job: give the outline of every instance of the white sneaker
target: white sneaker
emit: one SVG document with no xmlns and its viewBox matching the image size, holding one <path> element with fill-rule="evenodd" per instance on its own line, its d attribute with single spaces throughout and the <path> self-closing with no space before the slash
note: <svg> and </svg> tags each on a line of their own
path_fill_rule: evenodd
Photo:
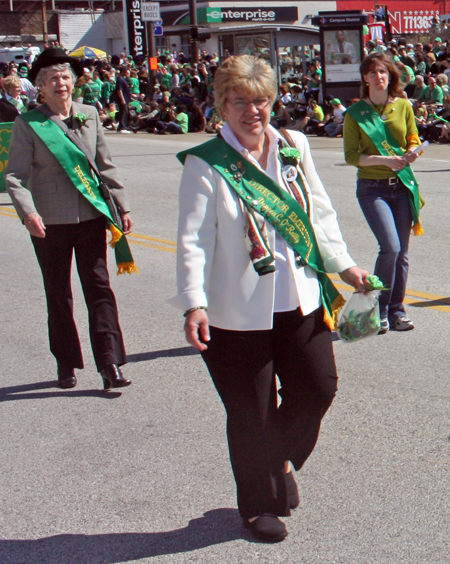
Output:
<svg viewBox="0 0 450 564">
<path fill-rule="evenodd" d="M 124 129 L 122 130 L 118 130 L 117 133 L 122 134 L 128 134 L 132 133 L 128 130 Z"/>
<path fill-rule="evenodd" d="M 405 316 L 403 317 L 396 317 L 394 321 L 390 326 L 390 330 L 397 331 L 406 331 L 414 329 L 415 326 L 411 320 Z"/>
<path fill-rule="evenodd" d="M 381 319 L 380 320 L 380 329 L 378 333 L 379 334 L 384 334 L 388 332 L 390 327 L 389 324 L 389 322 L 387 318 L 383 318 Z"/>
</svg>

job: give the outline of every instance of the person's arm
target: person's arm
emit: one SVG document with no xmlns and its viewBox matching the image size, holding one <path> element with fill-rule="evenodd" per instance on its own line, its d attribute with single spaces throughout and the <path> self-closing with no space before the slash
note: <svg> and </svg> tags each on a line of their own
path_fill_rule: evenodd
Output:
<svg viewBox="0 0 450 564">
<path fill-rule="evenodd" d="M 313 206 L 313 222 L 314 230 L 326 271 L 331 272 L 338 272 L 342 280 L 353 287 L 358 291 L 365 292 L 365 283 L 368 275 L 367 271 L 357 266 L 349 254 L 337 220 L 337 216 L 330 199 L 316 171 L 310 150 L 309 143 L 305 137 L 305 146 L 302 162 L 311 191 Z"/>
<path fill-rule="evenodd" d="M 417 125 L 412 107 L 408 102 L 405 107 L 405 116 L 407 128 L 406 134 L 407 148 L 404 158 L 407 163 L 413 163 L 419 156 L 419 154 L 413 154 L 414 149 L 421 144 L 421 141 L 418 132 Z"/>
<path fill-rule="evenodd" d="M 343 239 L 337 219 L 337 215 L 333 207 L 330 199 L 317 173 L 312 157 L 308 140 L 303 134 L 292 131 L 291 135 L 302 156 L 302 165 L 310 190 L 312 205 L 312 215 L 311 219 L 319 248 L 327 272 L 334 272 L 343 273 L 345 281 L 351 284 L 358 289 L 363 290 L 363 279 L 368 273 L 357 266 L 348 252 L 346 243 Z"/>
<path fill-rule="evenodd" d="M 206 308 L 208 304 L 207 289 L 210 285 L 210 279 L 216 243 L 217 223 L 217 215 L 216 206 L 217 190 L 215 172 L 206 162 L 197 157 L 189 155 L 186 159 L 180 186 L 177 248 L 177 280 L 178 294 L 169 301 L 172 305 L 185 312 L 195 308 Z M 208 318 L 205 309 L 196 309 L 186 317 L 185 329 L 187 341 L 200 350 L 204 350 L 207 346 L 200 341 L 208 341 Z"/>
<path fill-rule="evenodd" d="M 440 86 L 436 86 L 434 96 L 435 103 L 442 104 L 443 102 L 444 94 L 442 89 Z"/>
<path fill-rule="evenodd" d="M 118 80 L 116 84 L 116 93 L 119 100 L 121 104 L 125 105 L 126 103 L 124 97 L 123 92 L 120 85 L 119 80 Z"/>
<path fill-rule="evenodd" d="M 130 215 L 130 207 L 124 186 L 119 179 L 117 169 L 112 160 L 110 152 L 106 142 L 106 138 L 104 134 L 104 130 L 101 124 L 97 110 L 92 107 L 90 117 L 96 121 L 97 135 L 95 157 L 95 161 L 100 172 L 103 180 L 109 187 L 114 195 L 122 210 L 122 214 L 123 230 L 125 234 L 131 232 L 133 225 Z"/>
<path fill-rule="evenodd" d="M 31 172 L 31 165 L 34 152 L 34 146 L 31 129 L 19 115 L 14 123 L 9 150 L 8 161 L 5 173 L 6 188 L 11 198 L 18 215 L 22 222 L 28 214 L 37 213 L 32 194 L 27 187 Z"/>
<path fill-rule="evenodd" d="M 423 100 L 427 101 L 427 96 L 429 88 L 426 85 L 422 90 L 419 97 L 419 100 Z"/>
</svg>

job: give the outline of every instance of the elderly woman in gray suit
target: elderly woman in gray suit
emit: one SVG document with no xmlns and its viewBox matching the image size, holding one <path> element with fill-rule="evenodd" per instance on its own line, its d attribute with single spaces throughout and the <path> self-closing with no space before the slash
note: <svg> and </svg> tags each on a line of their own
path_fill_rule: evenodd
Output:
<svg viewBox="0 0 450 564">
<path fill-rule="evenodd" d="M 17 117 L 13 130 L 6 176 L 7 188 L 17 212 L 30 234 L 42 273 L 47 301 L 50 349 L 56 359 L 59 387 L 72 389 L 77 383 L 75 370 L 84 368 L 79 338 L 73 316 L 73 304 L 70 277 L 73 252 L 89 313 L 90 338 L 97 369 L 101 374 L 105 389 L 128 386 L 132 383 L 124 377 L 119 367 L 127 362 L 115 298 L 110 286 L 106 257 L 106 227 L 109 226 L 118 249 L 129 249 L 124 236 L 132 230 L 128 201 L 107 147 L 98 114 L 94 108 L 71 102 L 74 83 L 83 72 L 81 62 L 68 56 L 60 49 L 51 49 L 43 52 L 36 60 L 30 72 L 30 80 L 39 87 L 45 101 L 44 107 Z M 62 122 L 75 133 L 92 155 L 105 183 L 109 185 L 121 209 L 122 225 L 115 224 L 99 191 L 99 185 L 84 154 L 64 135 Z M 121 269 L 131 271 L 135 268 L 128 250 L 127 264 Z"/>
</svg>

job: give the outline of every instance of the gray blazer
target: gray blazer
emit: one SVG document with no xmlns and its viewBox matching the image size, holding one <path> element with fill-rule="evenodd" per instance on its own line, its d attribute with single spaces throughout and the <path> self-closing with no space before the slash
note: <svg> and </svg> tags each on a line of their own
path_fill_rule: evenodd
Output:
<svg viewBox="0 0 450 564">
<path fill-rule="evenodd" d="M 18 214 L 22 222 L 27 213 L 36 212 L 42 217 L 44 224 L 71 224 L 96 218 L 101 215 L 75 187 L 56 158 L 26 122 L 19 115 L 14 124 L 11 140 L 8 163 L 5 174 L 6 186 Z M 129 205 L 124 188 L 118 177 L 117 170 L 112 161 L 98 113 L 95 108 L 73 102 L 72 107 L 72 114 L 83 113 L 91 118 L 82 126 L 74 117 L 73 128 L 93 155 L 104 180 L 112 190 L 123 211 L 129 211 Z"/>
</svg>

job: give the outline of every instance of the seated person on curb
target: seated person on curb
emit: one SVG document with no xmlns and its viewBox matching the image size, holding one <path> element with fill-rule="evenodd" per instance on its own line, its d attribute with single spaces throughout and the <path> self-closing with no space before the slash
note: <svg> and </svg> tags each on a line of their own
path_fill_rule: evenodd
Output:
<svg viewBox="0 0 450 564">
<path fill-rule="evenodd" d="M 302 119 L 298 121 L 293 125 L 288 127 L 290 129 L 300 131 L 306 131 L 307 127 L 313 127 L 323 122 L 324 118 L 324 113 L 321 107 L 314 98 L 310 98 L 308 106 L 306 113 Z"/>
<path fill-rule="evenodd" d="M 438 86 L 435 77 L 429 77 L 427 86 L 425 87 L 420 95 L 419 100 L 424 100 L 427 105 L 432 104 L 442 104 L 443 102 L 444 94 L 442 88 Z"/>
<path fill-rule="evenodd" d="M 336 137 L 337 135 L 341 135 L 343 131 L 343 127 L 344 115 L 346 108 L 339 99 L 336 98 L 330 101 L 330 103 L 334 108 L 333 113 L 333 121 L 325 126 L 325 130 L 328 136 L 332 137 Z"/>
<path fill-rule="evenodd" d="M 172 133 L 177 134 L 183 134 L 188 133 L 189 121 L 186 105 L 180 104 L 177 109 L 177 113 L 173 120 L 166 123 L 160 121 L 156 123 L 157 132 L 160 134 Z"/>
</svg>

